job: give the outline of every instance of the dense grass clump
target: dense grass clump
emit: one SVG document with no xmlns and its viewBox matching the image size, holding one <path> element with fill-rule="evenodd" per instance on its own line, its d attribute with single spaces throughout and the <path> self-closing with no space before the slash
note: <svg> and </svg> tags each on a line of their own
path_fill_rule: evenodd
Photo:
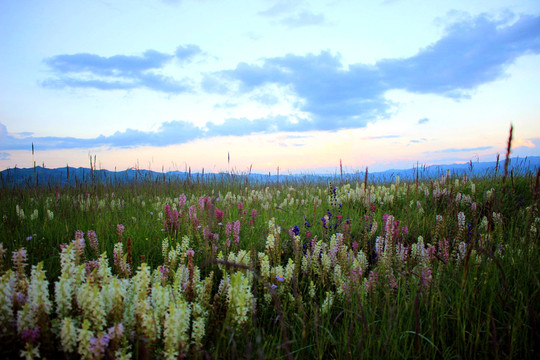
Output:
<svg viewBox="0 0 540 360">
<path fill-rule="evenodd" d="M 63 187 L 0 188 L 0 338 L 2 358 L 102 358 L 352 358 L 538 358 L 540 269 L 539 249 L 538 174 L 476 178 L 444 176 L 428 181 L 369 183 L 367 176 L 347 182 L 253 184 L 233 178 L 223 181 L 136 182 L 122 185 L 86 183 Z"/>
</svg>

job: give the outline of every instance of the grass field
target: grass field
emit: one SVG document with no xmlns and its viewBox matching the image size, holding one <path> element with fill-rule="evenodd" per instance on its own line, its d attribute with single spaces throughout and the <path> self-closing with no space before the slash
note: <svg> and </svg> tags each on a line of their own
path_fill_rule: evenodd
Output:
<svg viewBox="0 0 540 360">
<path fill-rule="evenodd" d="M 87 183 L 69 187 L 5 187 L 0 190 L 0 349 L 2 358 L 141 358 L 272 358 L 302 359 L 359 358 L 477 359 L 538 358 L 540 335 L 539 173 L 474 178 L 443 176 L 433 180 L 377 184 L 362 176 L 351 182 L 253 184 L 233 179 L 216 182 L 185 179 L 177 182 L 141 181 L 122 185 Z"/>
</svg>

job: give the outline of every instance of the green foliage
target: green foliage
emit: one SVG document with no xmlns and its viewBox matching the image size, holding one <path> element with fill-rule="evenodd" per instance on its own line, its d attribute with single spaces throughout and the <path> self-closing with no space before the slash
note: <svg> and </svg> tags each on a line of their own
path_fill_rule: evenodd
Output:
<svg viewBox="0 0 540 360">
<path fill-rule="evenodd" d="M 62 188 L 0 188 L 0 278 L 0 343 L 17 345 L 1 349 L 5 358 L 17 357 L 20 351 L 41 351 L 41 356 L 56 357 L 61 350 L 70 357 L 113 358 L 115 353 L 142 359 L 180 356 L 222 358 L 251 357 L 276 358 L 538 358 L 540 285 L 539 234 L 540 227 L 534 178 L 526 174 L 502 181 L 498 177 L 436 179 L 424 182 L 398 182 L 391 184 L 365 184 L 363 176 L 357 182 L 328 184 L 300 183 L 257 185 L 235 180 L 221 181 L 143 182 L 124 185 L 81 184 Z M 44 284 L 30 278 L 32 266 L 39 263 L 47 277 L 52 308 L 45 313 L 43 304 L 37 304 L 35 314 L 25 302 L 48 302 L 28 292 Z M 92 337 L 100 339 L 114 331 L 103 350 L 87 344 Z M 61 313 L 55 294 L 58 284 L 72 301 L 63 300 Z M 184 327 L 178 330 L 171 325 L 180 319 Z M 89 230 L 95 231 L 97 242 L 92 244 Z M 116 335 L 120 322 L 126 332 Z M 78 340 L 68 335 L 79 332 Z M 39 327 L 39 335 L 30 332 Z"/>
</svg>

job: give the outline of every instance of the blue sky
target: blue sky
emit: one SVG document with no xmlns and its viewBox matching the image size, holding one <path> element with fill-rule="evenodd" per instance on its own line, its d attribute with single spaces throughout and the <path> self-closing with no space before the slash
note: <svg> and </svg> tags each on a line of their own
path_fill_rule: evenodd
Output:
<svg viewBox="0 0 540 360">
<path fill-rule="evenodd" d="M 411 167 L 414 163 L 437 164 L 469 161 L 491 161 L 505 150 L 510 122 L 514 125 L 513 155 L 540 156 L 540 3 L 536 1 L 425 1 L 403 0 L 361 2 L 357 1 L 185 0 L 1 1 L 0 7 L 0 168 L 32 166 L 33 160 L 48 167 L 89 166 L 88 156 L 96 156 L 99 167 L 108 169 L 136 167 L 164 170 L 221 171 L 225 170 L 269 172 L 311 173 L 336 171 L 341 158 L 346 171 L 376 170 Z"/>
</svg>

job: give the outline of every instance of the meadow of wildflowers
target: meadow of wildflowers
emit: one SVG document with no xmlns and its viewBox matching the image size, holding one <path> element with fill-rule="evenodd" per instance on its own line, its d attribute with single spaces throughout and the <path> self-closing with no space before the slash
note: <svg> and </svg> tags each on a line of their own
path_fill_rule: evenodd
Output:
<svg viewBox="0 0 540 360">
<path fill-rule="evenodd" d="M 358 181 L 317 184 L 294 183 L 263 185 L 234 180 L 211 183 L 206 181 L 146 182 L 119 185 L 91 183 L 68 187 L 1 188 L 0 197 L 0 358 L 62 358 L 69 359 L 290 358 L 537 358 L 540 329 L 539 175 L 527 173 L 516 176 L 471 178 L 445 175 L 433 180 L 376 184 L 361 176 Z"/>
</svg>

